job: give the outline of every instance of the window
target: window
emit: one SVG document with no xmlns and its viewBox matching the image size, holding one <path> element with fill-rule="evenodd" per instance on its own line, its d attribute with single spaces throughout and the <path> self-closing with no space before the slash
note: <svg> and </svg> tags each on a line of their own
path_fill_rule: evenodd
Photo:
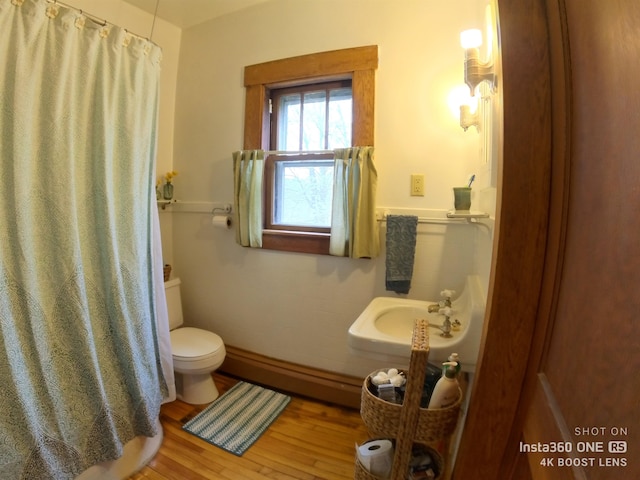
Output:
<svg viewBox="0 0 640 480">
<path fill-rule="evenodd" d="M 351 146 L 352 114 L 352 99 L 351 80 L 308 85 L 271 90 L 271 135 L 270 150 L 295 153 L 283 155 L 271 155 L 267 156 L 265 182 L 266 186 L 265 205 L 269 207 L 265 214 L 265 229 L 308 232 L 330 233 L 333 174 L 333 160 L 330 154 L 300 153 L 347 147 Z"/>
<path fill-rule="evenodd" d="M 324 155 L 298 155 L 271 155 L 267 158 L 266 169 L 266 178 L 272 178 L 271 182 L 267 181 L 265 205 L 270 211 L 266 212 L 265 227 L 271 229 L 290 231 L 310 231 L 330 233 L 333 177 L 333 162 L 332 155 Z"/>
<path fill-rule="evenodd" d="M 375 70 L 377 66 L 377 46 L 367 46 L 301 56 L 245 67 L 244 78 L 246 91 L 245 112 L 244 149 L 284 150 L 297 152 L 325 150 L 356 145 L 373 145 Z M 326 186 L 333 178 L 332 155 L 306 154 L 302 155 L 269 155 L 265 171 L 265 200 L 263 248 L 302 252 L 328 254 L 330 229 L 330 204 L 331 188 Z M 272 113 L 278 122 L 270 123 Z"/>
<path fill-rule="evenodd" d="M 351 80 L 346 81 L 315 84 L 271 90 L 272 125 L 271 130 L 271 148 L 274 150 L 299 151 L 320 150 L 351 147 L 352 117 L 352 95 Z"/>
</svg>

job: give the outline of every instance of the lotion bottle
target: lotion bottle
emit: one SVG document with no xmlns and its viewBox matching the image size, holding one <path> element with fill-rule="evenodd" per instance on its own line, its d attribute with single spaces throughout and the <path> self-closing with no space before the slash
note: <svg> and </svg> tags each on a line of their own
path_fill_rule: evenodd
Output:
<svg viewBox="0 0 640 480">
<path fill-rule="evenodd" d="M 443 362 L 444 370 L 444 374 L 437 383 L 434 390 L 429 403 L 428 408 L 433 409 L 437 409 L 446 408 L 456 403 L 459 396 L 459 385 L 456 376 L 456 370 L 457 362 Z"/>
<path fill-rule="evenodd" d="M 459 358 L 459 354 L 457 353 L 452 353 L 448 358 L 449 363 L 450 362 L 456 362 L 456 365 L 457 364 L 455 368 L 456 372 L 456 377 L 459 377 L 461 370 L 461 364 Z M 443 369 L 443 373 L 444 375 L 444 370 L 448 367 L 444 365 Z"/>
</svg>

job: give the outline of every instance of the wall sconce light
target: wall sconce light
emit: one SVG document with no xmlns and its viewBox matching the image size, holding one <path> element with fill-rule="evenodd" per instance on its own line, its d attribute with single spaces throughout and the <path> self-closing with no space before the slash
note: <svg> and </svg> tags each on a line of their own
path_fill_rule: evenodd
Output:
<svg viewBox="0 0 640 480">
<path fill-rule="evenodd" d="M 479 111 L 480 105 L 480 100 L 479 96 L 473 97 L 470 95 L 468 87 L 462 84 L 454 87 L 449 93 L 448 102 L 452 116 L 458 120 L 461 127 L 466 131 L 470 126 L 475 126 L 478 131 L 480 130 L 480 115 Z"/>
<path fill-rule="evenodd" d="M 479 115 L 477 111 L 472 114 L 470 105 L 462 104 L 460 107 L 460 125 L 466 133 L 468 127 L 475 126 L 478 131 L 480 127 L 480 122 Z"/>
<path fill-rule="evenodd" d="M 475 96 L 475 89 L 481 82 L 487 80 L 490 84 L 492 89 L 495 88 L 496 79 L 493 67 L 493 62 L 490 60 L 485 63 L 481 62 L 479 58 L 479 47 L 482 43 L 482 34 L 480 30 L 476 29 L 463 31 L 460 36 L 461 44 L 465 51 L 465 82 L 469 87 L 471 92 L 471 96 Z"/>
</svg>

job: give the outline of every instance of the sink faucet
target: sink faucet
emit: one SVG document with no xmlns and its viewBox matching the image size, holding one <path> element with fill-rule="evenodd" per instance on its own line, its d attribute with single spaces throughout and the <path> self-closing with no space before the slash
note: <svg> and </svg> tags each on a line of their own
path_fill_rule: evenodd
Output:
<svg viewBox="0 0 640 480">
<path fill-rule="evenodd" d="M 450 319 L 451 314 L 453 313 L 451 307 L 445 307 L 440 309 L 439 308 L 439 312 L 445 316 L 445 320 L 443 321 L 442 325 L 438 325 L 430 323 L 429 322 L 429 326 L 435 328 L 439 329 L 441 332 L 440 336 L 445 337 L 443 338 L 448 338 L 452 337 L 451 332 L 453 325 Z"/>
<path fill-rule="evenodd" d="M 437 325 L 429 323 L 429 326 L 441 330 L 442 333 L 439 335 L 445 338 L 451 338 L 452 336 L 451 332 L 452 328 L 452 324 L 449 317 L 447 315 L 442 325 Z"/>
<path fill-rule="evenodd" d="M 444 298 L 444 307 L 451 307 L 451 297 L 457 293 L 453 290 L 447 289 L 440 291 L 440 296 Z"/>
<path fill-rule="evenodd" d="M 439 312 L 441 308 L 452 307 L 451 300 L 451 296 L 455 295 L 455 290 L 446 289 L 442 291 L 441 290 L 440 294 L 443 299 L 436 304 L 432 304 L 428 306 L 428 312 L 431 313 Z"/>
</svg>

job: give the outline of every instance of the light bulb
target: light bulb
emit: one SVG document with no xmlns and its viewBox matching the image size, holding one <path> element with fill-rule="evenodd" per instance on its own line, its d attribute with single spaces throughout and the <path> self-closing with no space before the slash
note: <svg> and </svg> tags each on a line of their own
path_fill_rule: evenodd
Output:
<svg viewBox="0 0 640 480">
<path fill-rule="evenodd" d="M 478 106 L 478 98 L 470 96 L 469 88 L 465 85 L 461 85 L 453 88 L 449 93 L 447 101 L 450 110 L 453 117 L 458 121 L 460 114 L 460 105 L 467 105 L 471 114 L 476 113 Z"/>
<path fill-rule="evenodd" d="M 465 49 L 476 48 L 482 45 L 482 34 L 481 30 L 477 29 L 469 29 L 461 32 L 460 37 L 461 46 Z"/>
</svg>

